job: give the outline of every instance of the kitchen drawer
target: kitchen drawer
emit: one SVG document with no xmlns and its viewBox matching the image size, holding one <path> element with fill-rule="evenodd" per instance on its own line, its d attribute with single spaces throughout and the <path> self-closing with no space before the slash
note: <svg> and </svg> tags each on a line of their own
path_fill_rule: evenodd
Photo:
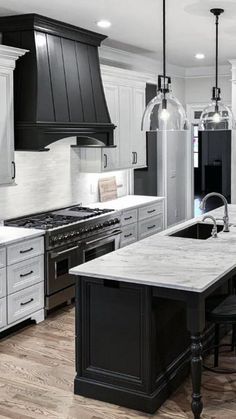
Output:
<svg viewBox="0 0 236 419">
<path fill-rule="evenodd" d="M 161 231 L 162 229 L 163 231 L 163 216 L 161 213 L 161 215 L 144 220 L 139 222 L 139 227 L 138 236 L 139 240 Z"/>
<path fill-rule="evenodd" d="M 44 308 L 44 282 L 40 282 L 42 283 L 37 284 L 15 293 L 8 296 L 7 299 L 8 324 L 13 323 L 22 318 L 43 308 Z"/>
<path fill-rule="evenodd" d="M 6 268 L 1 268 L 0 271 L 0 298 L 5 297 L 6 295 Z"/>
<path fill-rule="evenodd" d="M 8 294 L 12 294 L 25 288 L 40 282 L 44 280 L 44 255 L 40 255 L 18 263 L 13 265 L 8 266 L 7 271 L 7 286 Z"/>
<path fill-rule="evenodd" d="M 124 247 L 128 245 L 137 241 L 138 240 L 137 223 L 134 223 L 127 226 L 122 229 L 121 238 L 121 247 Z"/>
<path fill-rule="evenodd" d="M 7 247 L 7 264 L 10 265 L 30 258 L 44 253 L 44 238 L 42 237 L 38 237 L 38 238 L 22 241 Z"/>
<path fill-rule="evenodd" d="M 6 298 L 1 298 L 0 301 L 0 329 L 6 326 Z"/>
<path fill-rule="evenodd" d="M 137 209 L 133 209 L 135 210 L 125 211 L 123 212 L 121 216 L 121 220 L 122 226 L 130 224 L 137 222 Z"/>
<path fill-rule="evenodd" d="M 163 213 L 163 202 L 156 202 L 154 204 L 139 208 L 138 218 L 140 222 L 140 220 L 142 220 L 146 219 L 150 217 L 156 216 L 159 214 Z"/>
<path fill-rule="evenodd" d="M 6 248 L 4 247 L 5 248 L 0 248 L 0 268 L 2 268 L 6 266 Z"/>
</svg>

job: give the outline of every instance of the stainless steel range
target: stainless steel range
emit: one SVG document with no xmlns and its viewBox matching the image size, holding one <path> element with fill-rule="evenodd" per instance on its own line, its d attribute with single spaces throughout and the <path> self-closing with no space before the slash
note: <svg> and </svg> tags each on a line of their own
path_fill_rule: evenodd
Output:
<svg viewBox="0 0 236 419">
<path fill-rule="evenodd" d="M 81 264 L 119 248 L 121 231 L 120 226 L 120 213 L 114 210 L 102 209 L 92 209 L 77 205 L 49 212 L 40 213 L 4 221 L 5 225 L 29 228 L 41 229 L 45 231 L 45 289 L 46 297 L 45 302 L 46 310 L 49 310 L 65 302 L 70 302 L 75 295 L 75 291 L 74 287 L 75 281 L 74 277 L 68 273 L 70 268 Z"/>
</svg>

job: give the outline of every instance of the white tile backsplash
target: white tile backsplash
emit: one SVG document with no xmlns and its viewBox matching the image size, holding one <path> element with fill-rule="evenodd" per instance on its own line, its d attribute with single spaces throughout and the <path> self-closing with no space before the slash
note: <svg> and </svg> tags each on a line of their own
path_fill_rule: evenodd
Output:
<svg viewBox="0 0 236 419">
<path fill-rule="evenodd" d="M 16 185 L 12 186 L 4 186 L 0 187 L 0 219 L 10 218 L 32 213 L 79 203 L 87 204 L 99 201 L 98 190 L 98 179 L 102 177 L 107 177 L 111 175 L 115 175 L 117 179 L 117 184 L 124 185 L 118 189 L 118 195 L 122 196 L 129 193 L 129 181 L 130 171 L 127 170 L 101 174 L 89 174 L 80 172 L 78 156 L 70 145 L 75 143 L 75 138 L 68 138 L 56 142 L 50 145 L 50 151 L 46 152 L 26 152 L 20 151 L 16 152 Z M 92 189 L 90 184 L 94 184 Z"/>
</svg>

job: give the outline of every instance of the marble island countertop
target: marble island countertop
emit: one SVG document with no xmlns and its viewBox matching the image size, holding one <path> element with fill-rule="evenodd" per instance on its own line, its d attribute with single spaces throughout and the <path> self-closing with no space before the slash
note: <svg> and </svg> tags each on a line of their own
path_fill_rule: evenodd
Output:
<svg viewBox="0 0 236 419">
<path fill-rule="evenodd" d="M 16 242 L 41 236 L 45 235 L 43 230 L 41 230 L 24 228 L 5 226 L 0 226 L 0 246 L 8 245 Z"/>
<path fill-rule="evenodd" d="M 229 216 L 231 225 L 229 234 L 222 232 L 218 233 L 218 239 L 210 238 L 206 240 L 199 240 L 186 238 L 172 237 L 168 235 L 202 220 L 202 216 L 187 221 L 133 244 L 71 269 L 69 273 L 80 276 L 87 276 L 154 286 L 197 292 L 202 292 L 236 267 L 236 205 L 229 205 Z M 208 213 L 217 217 L 222 217 L 225 209 L 221 207 Z"/>
</svg>

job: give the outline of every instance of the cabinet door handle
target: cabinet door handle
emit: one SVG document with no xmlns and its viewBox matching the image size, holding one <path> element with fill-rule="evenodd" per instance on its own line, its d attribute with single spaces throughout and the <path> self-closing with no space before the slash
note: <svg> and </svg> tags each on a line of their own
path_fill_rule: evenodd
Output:
<svg viewBox="0 0 236 419">
<path fill-rule="evenodd" d="M 132 164 L 135 164 L 135 152 L 132 152 Z"/>
<path fill-rule="evenodd" d="M 129 233 L 129 234 L 123 236 L 126 238 L 127 238 L 133 235 L 131 234 L 133 233 Z"/>
<path fill-rule="evenodd" d="M 29 252 L 33 250 L 33 247 L 29 247 L 31 248 L 24 250 L 20 250 L 20 253 L 23 254 Z"/>
<path fill-rule="evenodd" d="M 104 168 L 107 168 L 108 164 L 108 158 L 106 153 L 104 153 Z"/>
<path fill-rule="evenodd" d="M 147 212 L 148 214 L 152 213 L 156 211 L 156 209 L 151 209 L 153 210 L 148 210 Z"/>
<path fill-rule="evenodd" d="M 151 225 L 153 226 L 148 226 L 147 228 L 148 230 L 152 229 L 156 227 L 156 225 Z"/>
<path fill-rule="evenodd" d="M 129 220 L 133 218 L 132 216 L 128 216 L 130 217 L 125 217 L 124 220 Z"/>
<path fill-rule="evenodd" d="M 16 168 L 15 161 L 12 161 L 13 170 L 13 174 L 12 179 L 14 180 L 16 176 Z"/>
<path fill-rule="evenodd" d="M 26 305 L 34 301 L 34 298 L 31 298 L 31 299 L 25 302 L 20 303 L 21 307 L 22 306 Z"/>
<path fill-rule="evenodd" d="M 24 274 L 20 274 L 20 277 L 25 277 L 31 275 L 33 272 L 33 270 L 30 271 Z"/>
</svg>

